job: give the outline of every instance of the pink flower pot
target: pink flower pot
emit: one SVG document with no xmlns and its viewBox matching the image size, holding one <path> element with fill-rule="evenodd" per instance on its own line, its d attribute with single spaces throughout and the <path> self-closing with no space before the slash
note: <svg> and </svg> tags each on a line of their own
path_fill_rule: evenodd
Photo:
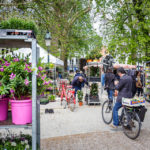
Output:
<svg viewBox="0 0 150 150">
<path fill-rule="evenodd" d="M 16 124 L 17 125 L 23 125 L 32 123 L 32 100 L 26 99 L 28 100 L 10 100 L 11 104 L 12 119 L 12 123 Z"/>
<path fill-rule="evenodd" d="M 2 121 L 7 120 L 8 114 L 8 98 L 2 98 L 4 99 L 0 99 L 0 121 Z"/>
</svg>

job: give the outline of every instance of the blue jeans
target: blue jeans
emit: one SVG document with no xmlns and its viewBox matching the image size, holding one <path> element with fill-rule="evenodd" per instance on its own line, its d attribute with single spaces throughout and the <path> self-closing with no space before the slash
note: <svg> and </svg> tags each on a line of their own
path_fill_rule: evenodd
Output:
<svg viewBox="0 0 150 150">
<path fill-rule="evenodd" d="M 117 125 L 118 127 L 119 123 L 118 110 L 122 107 L 122 103 L 120 102 L 116 102 L 114 107 L 113 110 L 113 123 L 116 127 Z"/>
<path fill-rule="evenodd" d="M 113 101 L 114 90 L 107 89 L 108 97 L 109 100 Z"/>
</svg>

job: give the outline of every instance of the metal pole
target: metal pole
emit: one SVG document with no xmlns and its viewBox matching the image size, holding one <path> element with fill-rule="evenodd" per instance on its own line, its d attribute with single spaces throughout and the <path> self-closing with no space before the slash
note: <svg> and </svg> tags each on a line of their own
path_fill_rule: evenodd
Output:
<svg viewBox="0 0 150 150">
<path fill-rule="evenodd" d="M 37 146 L 39 150 L 40 150 L 40 98 L 38 98 L 37 101 Z M 37 47 L 37 64 L 40 56 L 40 49 L 41 48 Z"/>
<path fill-rule="evenodd" d="M 48 48 L 48 65 L 50 61 L 49 53 L 50 51 L 50 48 Z"/>
<path fill-rule="evenodd" d="M 37 61 L 36 57 L 37 55 L 37 50 L 36 39 L 33 39 L 32 42 L 32 67 L 34 70 L 32 76 L 32 150 L 37 150 L 37 119 L 36 121 L 37 113 L 36 115 L 37 111 L 37 79 L 36 74 L 37 76 Z"/>
</svg>

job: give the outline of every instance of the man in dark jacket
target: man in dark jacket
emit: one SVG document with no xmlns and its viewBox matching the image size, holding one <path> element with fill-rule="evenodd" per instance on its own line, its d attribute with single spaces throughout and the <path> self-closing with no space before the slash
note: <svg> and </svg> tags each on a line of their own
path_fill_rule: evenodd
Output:
<svg viewBox="0 0 150 150">
<path fill-rule="evenodd" d="M 72 85 L 75 90 L 75 96 L 77 92 L 77 91 L 82 89 L 82 88 L 84 84 L 84 83 L 88 84 L 86 80 L 86 79 L 81 76 L 77 76 L 73 79 L 72 84 Z"/>
<path fill-rule="evenodd" d="M 107 91 L 108 95 L 108 99 L 111 101 L 113 101 L 113 98 L 115 86 L 114 83 L 115 79 L 115 75 L 113 74 L 111 69 L 108 69 L 107 73 L 105 75 L 105 88 Z"/>
<path fill-rule="evenodd" d="M 113 109 L 113 123 L 112 127 L 116 128 L 119 124 L 118 114 L 118 110 L 122 107 L 122 100 L 123 96 L 125 98 L 131 98 L 133 97 L 132 90 L 132 77 L 127 75 L 126 74 L 125 70 L 122 68 L 118 68 L 117 72 L 120 77 L 120 79 L 119 83 L 115 82 L 115 89 L 118 90 L 118 94 L 117 99 L 115 105 Z"/>
</svg>

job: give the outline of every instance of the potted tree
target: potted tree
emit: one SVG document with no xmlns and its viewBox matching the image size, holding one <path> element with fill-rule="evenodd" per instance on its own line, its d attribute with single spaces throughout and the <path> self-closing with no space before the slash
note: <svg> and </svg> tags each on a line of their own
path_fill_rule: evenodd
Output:
<svg viewBox="0 0 150 150">
<path fill-rule="evenodd" d="M 80 89 L 79 91 L 78 89 L 77 94 L 79 105 L 80 106 L 84 105 L 83 104 L 83 93 Z"/>
</svg>

